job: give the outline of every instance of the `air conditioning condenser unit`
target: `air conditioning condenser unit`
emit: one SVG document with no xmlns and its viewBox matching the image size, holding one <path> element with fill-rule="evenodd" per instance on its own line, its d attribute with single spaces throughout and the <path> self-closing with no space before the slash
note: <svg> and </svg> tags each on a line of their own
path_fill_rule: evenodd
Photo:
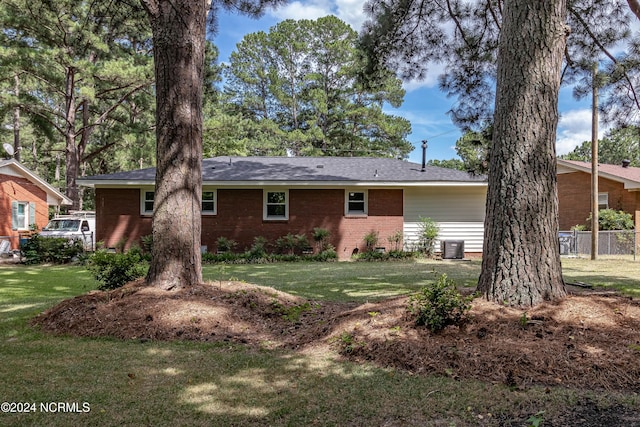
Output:
<svg viewBox="0 0 640 427">
<path fill-rule="evenodd" d="M 446 240 L 441 242 L 441 253 L 442 259 L 464 259 L 464 240 Z"/>
</svg>

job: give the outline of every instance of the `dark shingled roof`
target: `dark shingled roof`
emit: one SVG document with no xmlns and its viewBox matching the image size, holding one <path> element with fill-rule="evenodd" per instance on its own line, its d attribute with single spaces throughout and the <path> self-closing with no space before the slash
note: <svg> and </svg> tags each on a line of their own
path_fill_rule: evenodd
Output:
<svg viewBox="0 0 640 427">
<path fill-rule="evenodd" d="M 421 172 L 421 165 L 405 161 L 386 158 L 340 157 L 242 157 L 224 156 L 203 160 L 202 169 L 204 182 L 329 182 L 443 182 L 486 182 L 486 176 L 475 176 L 465 172 L 441 167 L 427 166 L 425 171 Z M 155 167 L 140 170 L 85 177 L 78 182 L 86 181 L 90 183 L 106 183 L 110 181 L 153 181 L 155 177 Z"/>
</svg>

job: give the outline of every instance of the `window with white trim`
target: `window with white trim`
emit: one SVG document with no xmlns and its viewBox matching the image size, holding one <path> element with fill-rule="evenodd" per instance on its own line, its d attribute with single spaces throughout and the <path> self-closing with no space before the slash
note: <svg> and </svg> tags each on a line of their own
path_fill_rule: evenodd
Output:
<svg viewBox="0 0 640 427">
<path fill-rule="evenodd" d="M 145 214 L 152 214 L 153 212 L 154 203 L 155 195 L 155 191 L 150 191 L 144 190 L 142 193 L 142 213 Z"/>
<path fill-rule="evenodd" d="M 599 193 L 598 196 L 598 209 L 600 210 L 609 208 L 608 203 L 608 193 Z"/>
<path fill-rule="evenodd" d="M 264 214 L 263 216 L 265 220 L 284 220 L 288 219 L 288 201 L 289 197 L 288 190 L 264 190 Z"/>
<path fill-rule="evenodd" d="M 202 192 L 202 205 L 201 210 L 203 214 L 207 214 L 212 215 L 216 214 L 216 190 L 208 190 Z"/>
<path fill-rule="evenodd" d="M 12 230 L 29 230 L 31 225 L 35 223 L 35 203 L 24 202 L 20 201 L 12 201 Z"/>
<path fill-rule="evenodd" d="M 215 190 L 207 190 L 202 192 L 201 213 L 211 215 L 216 213 L 216 197 L 217 195 Z M 149 215 L 153 214 L 153 210 L 155 198 L 155 191 L 151 190 L 141 190 L 141 211 L 143 215 L 145 214 Z"/>
<path fill-rule="evenodd" d="M 347 190 L 345 193 L 345 215 L 366 215 L 368 211 L 368 207 L 367 204 L 368 200 L 368 196 L 367 191 L 355 191 Z"/>
</svg>

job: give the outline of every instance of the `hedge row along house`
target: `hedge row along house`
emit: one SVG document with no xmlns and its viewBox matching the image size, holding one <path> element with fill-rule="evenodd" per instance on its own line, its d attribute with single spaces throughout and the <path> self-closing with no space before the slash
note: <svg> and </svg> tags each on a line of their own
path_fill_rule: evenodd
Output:
<svg viewBox="0 0 640 427">
<path fill-rule="evenodd" d="M 287 234 L 306 234 L 310 240 L 314 228 L 324 228 L 330 232 L 330 242 L 336 249 L 339 259 L 346 260 L 355 252 L 365 250 L 364 236 L 373 231 L 379 234 L 379 246 L 391 250 L 388 238 L 399 231 L 403 233 L 403 248 L 410 250 L 416 245 L 420 217 L 428 217 L 439 223 L 439 241 L 464 241 L 465 255 L 482 254 L 487 177 L 471 175 L 465 172 L 386 158 L 336 157 L 225 157 L 203 159 L 202 214 L 202 246 L 208 251 L 216 251 L 217 238 L 224 237 L 238 242 L 237 250 L 249 249 L 255 237 L 262 236 L 271 242 Z M 126 248 L 139 243 L 142 237 L 150 234 L 154 202 L 155 168 L 79 178 L 79 184 L 95 188 L 96 229 L 97 239 L 110 248 L 124 243 Z M 441 246 L 436 241 L 436 251 Z"/>
</svg>

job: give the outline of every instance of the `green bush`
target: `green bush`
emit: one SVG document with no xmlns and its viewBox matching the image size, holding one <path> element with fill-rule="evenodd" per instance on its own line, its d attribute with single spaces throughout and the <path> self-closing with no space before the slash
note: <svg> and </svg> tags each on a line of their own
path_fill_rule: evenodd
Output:
<svg viewBox="0 0 640 427">
<path fill-rule="evenodd" d="M 387 240 L 392 247 L 391 251 L 398 252 L 400 252 L 402 248 L 402 243 L 404 235 L 403 231 L 402 230 L 398 230 L 391 235 L 387 237 Z"/>
<path fill-rule="evenodd" d="M 330 232 L 326 229 L 317 227 L 313 229 L 313 234 L 312 234 L 318 253 L 322 253 L 326 249 L 329 244 Z"/>
<path fill-rule="evenodd" d="M 230 252 L 237 246 L 237 242 L 235 240 L 227 238 L 223 236 L 219 236 L 216 242 L 217 244 L 217 250 L 219 253 Z"/>
<path fill-rule="evenodd" d="M 466 321 L 468 313 L 471 307 L 470 303 L 474 296 L 464 297 L 457 291 L 455 282 L 443 274 L 438 280 L 431 284 L 424 287 L 417 293 L 411 296 L 409 300 L 407 309 L 412 315 L 416 316 L 416 325 L 421 326 L 425 326 L 430 330 L 435 333 L 442 331 L 446 326 L 453 325 L 459 325 Z"/>
<path fill-rule="evenodd" d="M 327 245 L 324 250 L 317 254 L 311 256 L 309 259 L 320 262 L 335 261 L 338 257 L 337 253 L 335 249 L 332 245 L 328 244 Z"/>
<path fill-rule="evenodd" d="M 265 237 L 261 236 L 256 236 L 254 239 L 253 244 L 249 250 L 247 251 L 245 255 L 248 260 L 254 260 L 264 258 L 267 254 L 267 247 L 268 241 Z"/>
<path fill-rule="evenodd" d="M 375 250 L 375 249 L 378 244 L 379 239 L 379 235 L 378 231 L 372 230 L 367 234 L 363 237 L 364 243 L 365 241 L 366 250 L 367 252 L 371 252 Z"/>
<path fill-rule="evenodd" d="M 75 259 L 79 259 L 84 253 L 83 241 L 73 239 L 49 237 L 44 237 L 38 234 L 35 234 L 21 244 L 21 252 L 27 264 L 51 263 L 60 264 L 67 263 Z"/>
<path fill-rule="evenodd" d="M 143 252 L 146 254 L 150 254 L 152 253 L 153 245 L 153 237 L 151 234 L 143 236 L 140 238 L 140 242 Z"/>
<path fill-rule="evenodd" d="M 632 215 L 623 211 L 618 211 L 611 209 L 603 209 L 598 212 L 598 221 L 600 230 L 630 230 L 634 228 L 634 225 Z M 586 229 L 591 230 L 592 215 L 588 215 Z"/>
<path fill-rule="evenodd" d="M 426 255 L 430 257 L 434 254 L 434 249 L 435 241 L 439 233 L 439 228 L 436 221 L 428 217 L 424 217 L 420 216 L 418 224 L 418 239 L 419 249 Z"/>
<path fill-rule="evenodd" d="M 94 253 L 90 258 L 88 264 L 88 268 L 93 274 L 96 279 L 101 283 L 98 289 L 105 290 L 116 289 L 131 281 L 144 276 L 146 273 L 148 265 L 142 261 L 139 251 L 132 251 L 124 253 L 111 253 L 101 250 Z"/>
<path fill-rule="evenodd" d="M 311 249 L 309 243 L 307 236 L 304 234 L 294 235 L 290 233 L 286 235 L 281 237 L 276 240 L 275 245 L 279 253 L 291 255 L 296 254 L 300 254 L 306 251 Z"/>
</svg>

